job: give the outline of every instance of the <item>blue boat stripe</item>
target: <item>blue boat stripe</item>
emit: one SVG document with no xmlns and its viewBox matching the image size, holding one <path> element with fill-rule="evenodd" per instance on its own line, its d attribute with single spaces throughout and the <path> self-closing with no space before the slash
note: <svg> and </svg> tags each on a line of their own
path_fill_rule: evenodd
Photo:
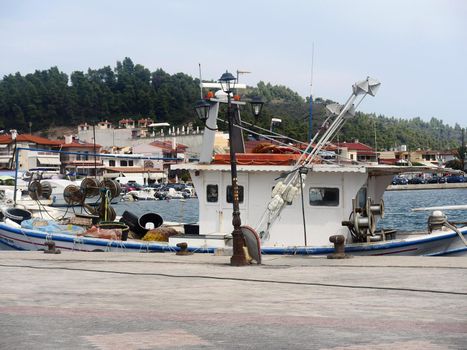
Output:
<svg viewBox="0 0 467 350">
<path fill-rule="evenodd" d="M 26 250 L 20 247 L 16 246 L 10 244 L 5 241 L 0 237 L 0 241 L 2 244 L 7 246 L 15 250 L 24 251 Z"/>
<path fill-rule="evenodd" d="M 467 251 L 467 247 L 463 247 L 461 248 L 456 249 L 440 252 L 434 253 L 423 255 L 426 256 L 442 256 L 459 253 L 462 252 Z"/>
</svg>

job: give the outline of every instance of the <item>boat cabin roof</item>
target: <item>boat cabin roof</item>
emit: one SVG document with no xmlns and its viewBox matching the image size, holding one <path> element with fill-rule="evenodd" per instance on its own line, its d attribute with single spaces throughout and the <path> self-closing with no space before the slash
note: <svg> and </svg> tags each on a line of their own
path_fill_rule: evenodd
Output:
<svg viewBox="0 0 467 350">
<path fill-rule="evenodd" d="M 402 167 L 401 166 L 361 164 L 312 164 L 306 166 L 314 172 L 351 173 L 367 173 L 372 176 L 395 175 L 405 172 L 430 172 L 439 171 L 439 169 L 422 166 Z M 171 169 L 178 169 L 198 171 L 230 171 L 230 164 L 215 164 L 185 163 L 183 164 L 176 164 L 171 166 Z M 294 167 L 291 165 L 253 165 L 237 164 L 237 170 L 241 172 L 284 172 L 291 171 Z"/>
</svg>

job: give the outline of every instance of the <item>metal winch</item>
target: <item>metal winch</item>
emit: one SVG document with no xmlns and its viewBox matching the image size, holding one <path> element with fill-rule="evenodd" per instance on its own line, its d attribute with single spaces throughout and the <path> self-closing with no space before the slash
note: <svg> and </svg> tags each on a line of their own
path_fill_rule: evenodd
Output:
<svg viewBox="0 0 467 350">
<path fill-rule="evenodd" d="M 355 197 L 352 201 L 352 212 L 348 221 L 343 221 L 342 225 L 348 227 L 353 237 L 354 241 L 361 242 L 370 241 L 376 239 L 376 228 L 377 216 L 384 218 L 384 202 L 382 199 L 379 204 L 372 202 L 370 197 L 367 197 L 364 208 L 357 205 L 357 200 Z"/>
</svg>

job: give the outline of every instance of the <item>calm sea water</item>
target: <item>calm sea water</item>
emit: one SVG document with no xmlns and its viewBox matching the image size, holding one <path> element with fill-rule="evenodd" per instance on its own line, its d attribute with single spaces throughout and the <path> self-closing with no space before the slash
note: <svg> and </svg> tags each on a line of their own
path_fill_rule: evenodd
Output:
<svg viewBox="0 0 467 350">
<path fill-rule="evenodd" d="M 418 230 L 426 228 L 429 211 L 423 212 L 411 212 L 412 208 L 436 206 L 448 205 L 467 204 L 467 189 L 445 189 L 443 190 L 428 190 L 398 191 L 386 192 L 384 196 L 385 206 L 386 211 L 384 219 L 379 221 L 378 227 L 391 228 L 396 228 L 399 230 Z M 171 221 L 191 223 L 198 221 L 198 199 L 188 199 L 185 201 L 176 200 L 164 201 L 153 201 L 121 202 L 113 207 L 119 216 L 126 210 L 138 215 L 148 212 L 154 212 L 159 214 L 166 221 Z M 467 211 L 446 210 L 445 212 L 450 221 L 467 221 Z"/>
<path fill-rule="evenodd" d="M 385 206 L 386 211 L 385 218 L 379 222 L 378 227 L 391 228 L 396 228 L 400 230 L 419 230 L 427 227 L 427 221 L 430 211 L 418 212 L 412 212 L 411 208 L 467 204 L 467 189 L 440 189 L 436 190 L 424 190 L 396 191 L 386 192 L 384 196 Z M 443 210 L 450 221 L 467 221 L 467 211 L 463 210 Z"/>
<path fill-rule="evenodd" d="M 185 200 L 180 200 L 176 199 L 170 200 L 161 200 L 153 201 L 155 200 L 128 202 L 119 202 L 118 204 L 112 205 L 118 216 L 122 215 L 124 211 L 129 211 L 138 216 L 148 212 L 158 213 L 164 221 L 168 221 L 190 223 L 194 223 L 198 221 L 198 207 L 199 203 L 197 198 L 190 198 Z"/>
</svg>

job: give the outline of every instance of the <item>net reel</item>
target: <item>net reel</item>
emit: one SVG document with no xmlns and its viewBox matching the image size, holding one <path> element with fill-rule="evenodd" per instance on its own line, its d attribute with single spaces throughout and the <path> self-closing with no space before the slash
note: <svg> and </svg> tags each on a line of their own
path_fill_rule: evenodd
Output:
<svg viewBox="0 0 467 350">
<path fill-rule="evenodd" d="M 28 184 L 28 193 L 31 199 L 35 200 L 36 202 L 41 197 L 43 192 L 42 190 L 42 186 L 40 182 L 36 180 L 33 181 Z"/>
<path fill-rule="evenodd" d="M 80 191 L 80 187 L 79 187 L 75 185 L 67 185 L 69 186 L 65 187 L 63 195 L 64 197 L 65 202 L 69 205 L 80 205 L 84 203 L 85 197 L 84 193 Z"/>
<path fill-rule="evenodd" d="M 42 198 L 47 199 L 48 199 L 51 197 L 52 193 L 52 185 L 47 181 L 43 181 L 41 182 L 42 188 Z"/>
<path fill-rule="evenodd" d="M 80 187 L 80 189 L 86 198 L 94 197 L 98 195 L 99 195 L 100 186 L 97 180 L 93 178 L 86 178 L 81 182 Z"/>
<path fill-rule="evenodd" d="M 102 190 L 109 191 L 111 199 L 113 199 L 117 197 L 121 192 L 121 187 L 119 183 L 113 180 L 108 179 L 102 180 L 99 185 L 99 186 Z"/>
<path fill-rule="evenodd" d="M 99 183 L 100 193 L 100 203 L 96 210 L 96 214 L 105 221 L 111 221 L 115 220 L 116 216 L 116 212 L 111 205 L 111 200 L 117 197 L 121 192 L 121 188 L 120 184 L 116 181 L 109 179 L 105 179 Z"/>
<path fill-rule="evenodd" d="M 49 199 L 52 193 L 52 186 L 49 182 L 45 181 L 33 180 L 35 181 L 30 182 L 28 186 L 28 194 L 30 198 L 36 201 L 40 200 L 41 198 L 44 199 Z"/>
</svg>

